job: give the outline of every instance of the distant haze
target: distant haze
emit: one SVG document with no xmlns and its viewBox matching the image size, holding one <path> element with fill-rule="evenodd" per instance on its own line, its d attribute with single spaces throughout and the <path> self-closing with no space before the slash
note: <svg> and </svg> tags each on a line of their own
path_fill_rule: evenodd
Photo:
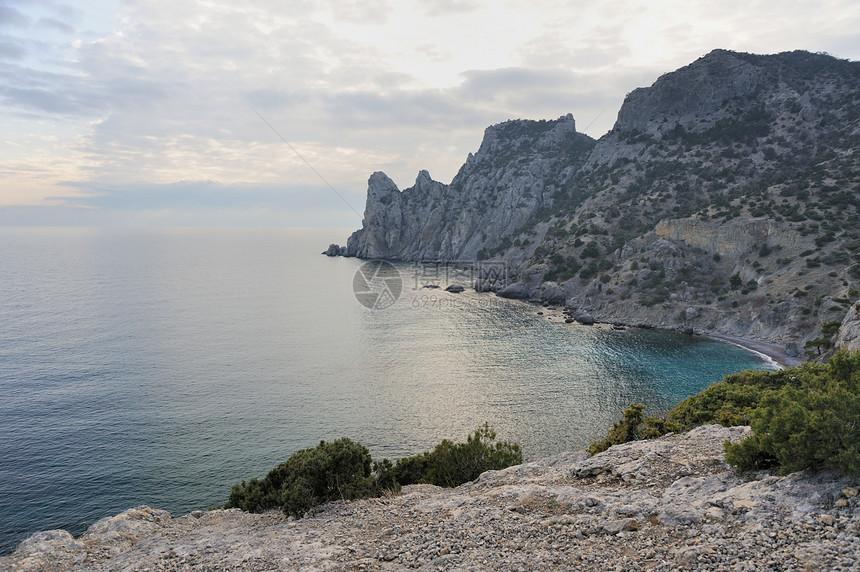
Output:
<svg viewBox="0 0 860 572">
<path fill-rule="evenodd" d="M 579 130 L 597 138 L 611 128 L 625 94 L 717 48 L 766 54 L 803 48 L 853 60 L 860 58 L 860 4 L 847 0 L 827 2 L 636 2 L 629 0 L 599 2 L 442 0 L 436 1 L 259 0 L 250 2 L 126 1 L 0 0 L 0 225 L 238 225 L 359 227 L 368 175 L 382 169 L 402 187 L 411 186 L 419 169 L 428 169 L 434 179 L 449 182 L 468 154 L 478 149 L 485 126 L 512 118 L 552 119 L 573 112 Z M 338 192 L 321 182 L 314 169 Z"/>
</svg>

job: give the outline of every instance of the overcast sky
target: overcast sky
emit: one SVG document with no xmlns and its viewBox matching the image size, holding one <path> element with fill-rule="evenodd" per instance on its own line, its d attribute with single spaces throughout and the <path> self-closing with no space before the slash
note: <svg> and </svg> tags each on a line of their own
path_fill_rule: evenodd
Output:
<svg viewBox="0 0 860 572">
<path fill-rule="evenodd" d="M 437 0 L 250 0 L 244 1 L 0 0 L 0 225 L 235 225 L 359 227 L 369 174 L 382 169 L 403 188 L 412 185 L 419 169 L 427 169 L 434 179 L 449 183 L 469 152 L 477 151 L 485 126 L 512 118 L 553 119 L 571 111 L 579 130 L 597 138 L 611 128 L 626 93 L 717 48 L 763 53 L 802 49 L 860 60 L 860 4 L 855 0 L 784 1 L 726 0 L 721 2 L 601 0 Z M 338 192 L 327 188 L 316 171 Z"/>
</svg>

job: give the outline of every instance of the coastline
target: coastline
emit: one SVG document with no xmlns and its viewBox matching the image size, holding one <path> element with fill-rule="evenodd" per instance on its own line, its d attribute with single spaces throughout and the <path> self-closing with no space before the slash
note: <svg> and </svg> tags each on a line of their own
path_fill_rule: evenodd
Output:
<svg viewBox="0 0 860 572">
<path fill-rule="evenodd" d="M 696 330 L 690 334 L 704 337 L 735 345 L 763 357 L 777 369 L 782 369 L 799 365 L 806 360 L 786 355 L 784 346 L 773 342 L 764 341 L 707 331 Z M 544 306 L 538 301 L 523 301 L 537 308 L 536 312 L 542 313 L 547 319 L 564 325 L 565 317 L 567 319 L 566 308 L 562 306 Z M 594 326 L 602 325 L 615 326 L 634 329 L 643 327 L 640 325 L 623 323 L 615 320 L 608 320 L 602 317 L 595 316 Z M 655 326 L 646 329 L 661 330 L 675 332 L 680 332 L 678 328 Z"/>
<path fill-rule="evenodd" d="M 731 343 L 752 352 L 762 355 L 772 362 L 779 369 L 800 365 L 805 360 L 786 355 L 783 348 L 776 344 L 745 338 L 715 333 L 702 333 L 706 337 Z"/>
</svg>

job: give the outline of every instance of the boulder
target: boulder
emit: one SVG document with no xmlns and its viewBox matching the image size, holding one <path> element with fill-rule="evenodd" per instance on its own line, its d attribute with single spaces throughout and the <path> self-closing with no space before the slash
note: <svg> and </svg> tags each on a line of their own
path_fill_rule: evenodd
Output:
<svg viewBox="0 0 860 572">
<path fill-rule="evenodd" d="M 638 521 L 634 518 L 626 518 L 605 522 L 603 525 L 603 530 L 607 533 L 613 535 L 623 531 L 633 531 L 638 530 Z"/>
<path fill-rule="evenodd" d="M 543 283 L 541 286 L 540 297 L 545 303 L 554 304 L 564 304 L 567 298 L 567 294 L 563 287 L 555 282 L 548 281 Z"/>
<path fill-rule="evenodd" d="M 519 282 L 515 282 L 498 291 L 496 295 L 500 297 L 512 299 L 519 299 L 523 300 L 529 298 L 529 288 L 526 284 Z"/>
<path fill-rule="evenodd" d="M 344 255 L 347 247 L 342 247 L 333 243 L 329 245 L 327 250 L 322 253 L 330 257 L 340 256 Z"/>
</svg>

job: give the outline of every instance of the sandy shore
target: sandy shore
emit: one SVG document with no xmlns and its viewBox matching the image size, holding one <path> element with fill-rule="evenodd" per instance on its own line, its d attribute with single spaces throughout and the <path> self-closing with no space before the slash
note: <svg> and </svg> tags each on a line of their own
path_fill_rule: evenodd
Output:
<svg viewBox="0 0 860 572">
<path fill-rule="evenodd" d="M 703 334 L 711 338 L 735 344 L 751 351 L 764 355 L 781 368 L 790 367 L 801 364 L 804 360 L 799 358 L 787 356 L 784 351 L 784 347 L 777 344 L 718 334 L 713 333 Z"/>
<path fill-rule="evenodd" d="M 801 358 L 791 357 L 785 354 L 785 347 L 780 344 L 709 332 L 697 332 L 698 335 L 733 344 L 758 354 L 766 358 L 779 368 L 792 367 L 800 364 L 805 360 Z M 554 322 L 563 323 L 565 319 L 564 308 L 559 306 L 544 307 L 534 304 L 535 312 Z M 607 326 L 605 322 L 597 321 L 596 327 Z M 634 328 L 637 326 L 624 324 L 628 328 Z"/>
</svg>

